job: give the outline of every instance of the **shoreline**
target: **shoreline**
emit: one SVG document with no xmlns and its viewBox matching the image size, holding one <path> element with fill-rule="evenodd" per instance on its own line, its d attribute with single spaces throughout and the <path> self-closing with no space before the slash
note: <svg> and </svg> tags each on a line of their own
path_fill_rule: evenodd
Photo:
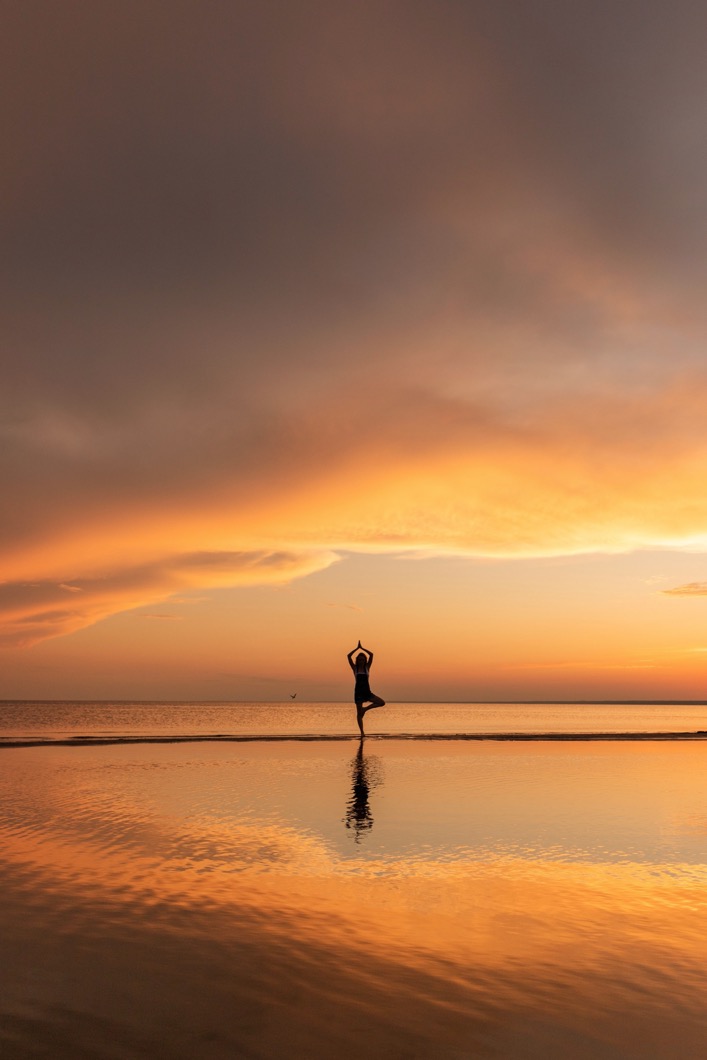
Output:
<svg viewBox="0 0 707 1060">
<path fill-rule="evenodd" d="M 143 744 L 222 743 L 334 742 L 358 742 L 361 738 L 356 734 L 268 734 L 264 735 L 232 734 L 177 734 L 173 735 L 95 736 L 88 735 L 54 739 L 33 737 L 0 738 L 0 750 L 37 747 L 80 747 Z M 707 741 L 707 729 L 693 732 L 641 732 L 539 733 L 387 733 L 367 734 L 365 739 L 379 741 L 457 741 L 480 742 L 486 741 L 505 742 L 638 742 L 661 741 Z"/>
</svg>

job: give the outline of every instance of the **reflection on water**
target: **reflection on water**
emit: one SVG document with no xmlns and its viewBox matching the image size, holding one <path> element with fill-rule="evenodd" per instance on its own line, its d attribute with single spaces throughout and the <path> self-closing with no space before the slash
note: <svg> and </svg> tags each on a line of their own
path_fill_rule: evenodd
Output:
<svg viewBox="0 0 707 1060">
<path fill-rule="evenodd" d="M 707 745 L 441 745 L 365 742 L 352 754 L 352 743 L 5 750 L 0 775 L 0 911 L 5 959 L 0 964 L 0 1049 L 4 1059 L 157 1056 L 217 1060 L 230 1056 L 374 1057 L 657 1060 L 703 1058 L 707 1027 L 703 927 L 707 905 Z"/>
<path fill-rule="evenodd" d="M 351 763 L 351 795 L 347 805 L 345 820 L 346 827 L 352 830 L 354 835 L 354 842 L 358 844 L 364 834 L 372 829 L 374 820 L 369 803 L 369 794 L 372 786 L 380 784 L 381 773 L 379 759 L 364 752 L 364 741 L 360 740 L 357 752 Z"/>
</svg>

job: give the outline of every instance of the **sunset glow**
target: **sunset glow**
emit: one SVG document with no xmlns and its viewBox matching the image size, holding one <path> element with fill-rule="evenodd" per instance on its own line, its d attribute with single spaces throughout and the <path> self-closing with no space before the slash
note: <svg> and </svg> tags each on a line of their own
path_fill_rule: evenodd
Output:
<svg viewBox="0 0 707 1060">
<path fill-rule="evenodd" d="M 705 164 L 701 145 L 705 11 L 648 4 L 641 19 L 600 3 L 577 14 L 572 5 L 419 4 L 281 6 L 213 4 L 209 17 L 159 1 L 151 4 L 46 6 L 41 21 L 23 4 L 6 16 L 1 49 L 8 144 L 2 182 L 4 352 L 0 410 L 3 517 L 0 523 L 0 698 L 179 698 L 280 700 L 296 687 L 303 700 L 345 699 L 350 693 L 345 654 L 359 637 L 377 649 L 377 672 L 390 700 L 707 698 L 707 361 Z"/>
</svg>

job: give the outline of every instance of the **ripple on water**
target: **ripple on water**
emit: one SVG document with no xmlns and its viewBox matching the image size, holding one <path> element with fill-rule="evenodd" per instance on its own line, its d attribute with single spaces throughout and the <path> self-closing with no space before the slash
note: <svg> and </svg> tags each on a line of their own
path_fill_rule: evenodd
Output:
<svg viewBox="0 0 707 1060">
<path fill-rule="evenodd" d="M 706 1035 L 702 934 L 707 877 L 698 821 L 706 814 L 701 751 L 670 748 L 629 751 L 542 751 L 479 747 L 450 753 L 434 747 L 381 745 L 360 757 L 346 744 L 269 747 L 44 749 L 11 753 L 0 779 L 3 890 L 0 896 L 8 957 L 0 976 L 3 1015 L 31 1011 L 75 1051 L 91 1021 L 104 1021 L 154 1055 L 161 1035 L 170 1034 L 166 1056 L 283 1055 L 400 1055 L 472 1055 L 668 1057 L 678 1040 L 682 1057 L 697 1057 Z M 346 823 L 352 802 L 371 824 L 354 842 Z M 59 1020 L 57 1011 L 74 1013 L 75 1022 Z"/>
</svg>

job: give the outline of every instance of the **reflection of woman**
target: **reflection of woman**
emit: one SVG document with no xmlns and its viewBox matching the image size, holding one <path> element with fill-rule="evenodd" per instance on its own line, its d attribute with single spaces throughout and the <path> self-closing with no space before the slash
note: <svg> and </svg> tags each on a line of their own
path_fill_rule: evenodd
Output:
<svg viewBox="0 0 707 1060">
<path fill-rule="evenodd" d="M 352 762 L 352 792 L 348 803 L 345 821 L 346 827 L 354 830 L 354 841 L 359 844 L 362 833 L 370 830 L 373 825 L 373 818 L 369 804 L 369 793 L 370 783 L 368 765 L 363 753 L 363 742 L 360 741 L 357 753 Z"/>
<path fill-rule="evenodd" d="M 369 674 L 373 659 L 373 653 L 367 649 L 363 648 L 359 639 L 357 647 L 347 654 L 347 658 L 355 676 L 355 685 L 354 696 L 357 712 L 357 720 L 361 735 L 365 736 L 363 725 L 363 718 L 367 710 L 385 705 L 385 701 L 370 691 Z M 354 661 L 352 657 L 357 651 L 359 652 Z M 364 706 L 367 702 L 368 706 Z"/>
</svg>

